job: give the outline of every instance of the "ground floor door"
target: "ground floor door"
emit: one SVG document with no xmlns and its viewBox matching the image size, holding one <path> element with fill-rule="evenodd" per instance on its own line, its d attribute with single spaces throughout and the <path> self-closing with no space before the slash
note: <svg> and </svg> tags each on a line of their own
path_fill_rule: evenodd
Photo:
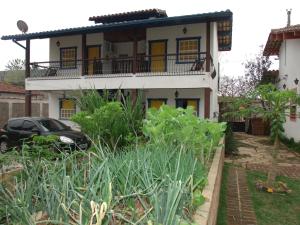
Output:
<svg viewBox="0 0 300 225">
<path fill-rule="evenodd" d="M 167 47 L 167 43 L 164 39 L 163 41 L 151 41 L 149 42 L 151 67 L 151 72 L 162 72 L 166 71 L 166 59 Z"/>
<path fill-rule="evenodd" d="M 87 73 L 88 75 L 97 74 L 101 74 L 102 72 L 101 59 L 100 61 L 101 55 L 101 47 L 97 45 L 98 46 L 87 46 L 87 60 L 88 58 L 87 67 Z"/>
</svg>

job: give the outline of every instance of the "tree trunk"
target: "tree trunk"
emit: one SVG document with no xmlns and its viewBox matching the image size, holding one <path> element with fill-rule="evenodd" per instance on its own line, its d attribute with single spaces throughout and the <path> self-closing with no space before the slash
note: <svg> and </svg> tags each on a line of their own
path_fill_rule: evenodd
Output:
<svg viewBox="0 0 300 225">
<path fill-rule="evenodd" d="M 280 145 L 280 142 L 278 134 L 275 136 L 274 147 L 272 151 L 272 162 L 271 167 L 268 173 L 267 184 L 269 187 L 273 187 L 277 173 L 277 157 Z"/>
</svg>

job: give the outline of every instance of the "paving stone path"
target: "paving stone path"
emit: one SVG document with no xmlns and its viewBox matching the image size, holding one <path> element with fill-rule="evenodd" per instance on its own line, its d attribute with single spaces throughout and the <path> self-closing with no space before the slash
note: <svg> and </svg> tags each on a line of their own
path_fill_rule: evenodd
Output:
<svg viewBox="0 0 300 225">
<path fill-rule="evenodd" d="M 271 164 L 272 160 L 271 153 L 273 149 L 273 145 L 269 142 L 269 137 L 265 136 L 255 136 L 244 133 L 235 133 L 234 135 L 238 143 L 238 150 L 239 152 L 237 156 L 226 158 L 225 161 L 248 169 L 253 170 L 264 172 L 267 172 Z M 278 166 L 277 171 L 279 175 L 286 176 L 296 179 L 300 179 L 300 153 L 293 151 L 289 151 L 287 147 L 283 145 L 281 145 L 278 156 Z"/>
<path fill-rule="evenodd" d="M 236 167 L 230 167 L 228 176 L 227 185 L 227 224 L 230 225 L 257 225 L 256 217 L 254 211 L 250 194 L 248 188 L 246 176 L 245 169 Z"/>
</svg>

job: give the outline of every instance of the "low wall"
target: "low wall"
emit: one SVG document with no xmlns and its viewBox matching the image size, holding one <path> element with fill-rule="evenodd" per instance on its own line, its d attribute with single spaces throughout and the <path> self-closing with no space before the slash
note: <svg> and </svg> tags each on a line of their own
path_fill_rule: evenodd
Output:
<svg viewBox="0 0 300 225">
<path fill-rule="evenodd" d="M 196 224 L 203 225 L 215 225 L 217 221 L 218 209 L 219 203 L 219 199 L 221 184 L 223 167 L 224 163 L 224 138 L 221 139 L 220 145 L 216 151 L 208 175 L 208 183 L 204 189 L 202 193 L 206 200 L 204 204 L 199 207 L 194 214 L 193 219 Z"/>
</svg>

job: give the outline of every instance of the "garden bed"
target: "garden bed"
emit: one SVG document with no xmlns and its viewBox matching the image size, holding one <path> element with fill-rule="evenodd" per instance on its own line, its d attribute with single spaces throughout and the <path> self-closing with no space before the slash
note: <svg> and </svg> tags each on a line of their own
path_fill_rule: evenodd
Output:
<svg viewBox="0 0 300 225">
<path fill-rule="evenodd" d="M 208 175 L 208 182 L 204 189 L 202 193 L 205 199 L 204 204 L 198 207 L 195 213 L 193 218 L 196 224 L 201 225 L 215 225 L 217 221 L 218 210 L 221 185 L 223 165 L 224 165 L 224 152 L 225 154 L 224 145 L 224 138 L 221 138 L 220 145 L 217 149 L 214 156 Z"/>
</svg>

